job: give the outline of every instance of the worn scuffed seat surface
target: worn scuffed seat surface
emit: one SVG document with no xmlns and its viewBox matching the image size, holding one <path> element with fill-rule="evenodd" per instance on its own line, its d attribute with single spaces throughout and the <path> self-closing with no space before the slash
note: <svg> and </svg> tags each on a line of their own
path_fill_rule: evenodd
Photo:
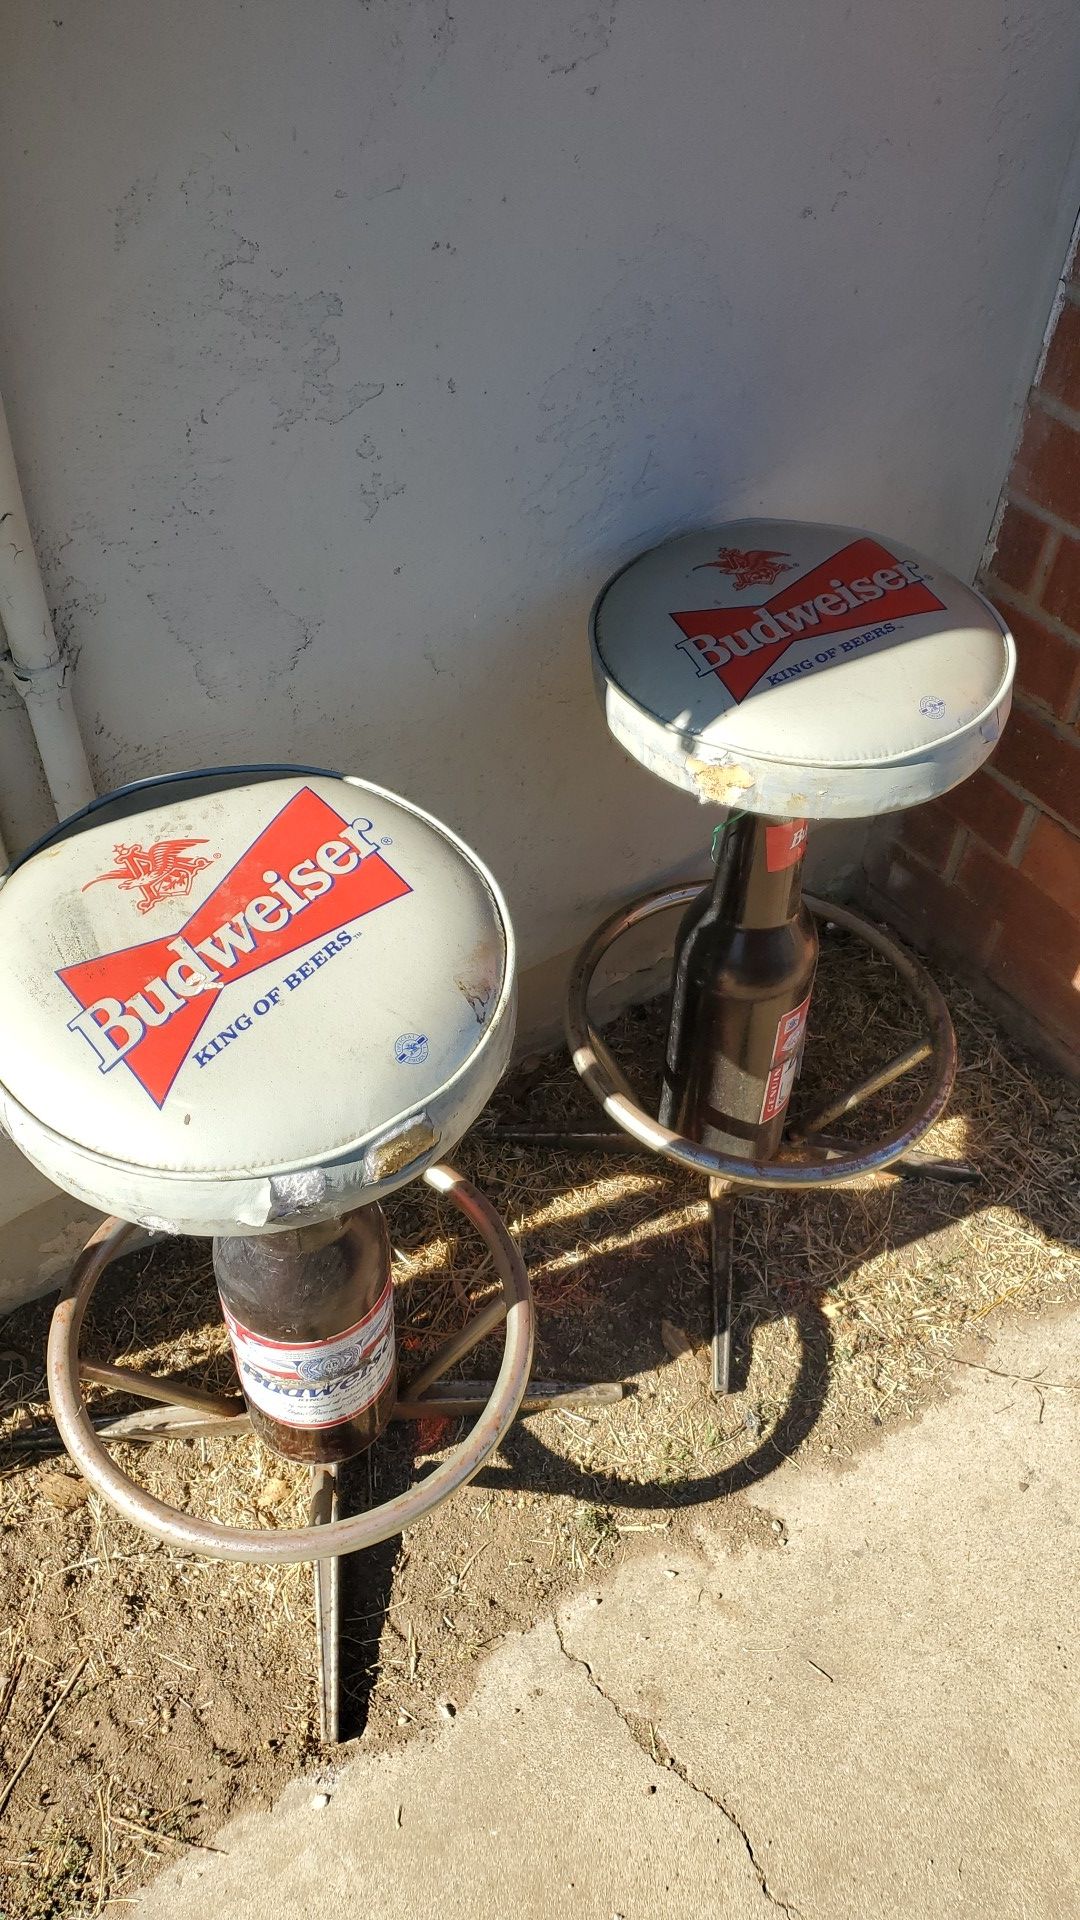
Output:
<svg viewBox="0 0 1080 1920">
<path fill-rule="evenodd" d="M 514 1025 L 514 954 L 509 918 L 495 882 L 463 842 L 417 807 L 361 780 L 305 769 L 237 769 L 146 782 L 107 797 L 54 832 L 5 877 L 0 896 L 6 987 L 0 1031 L 0 1121 L 28 1157 L 61 1187 L 108 1213 L 162 1229 L 206 1234 L 297 1226 L 379 1197 L 422 1171 L 458 1139 L 488 1099 L 507 1062 Z"/>
<path fill-rule="evenodd" d="M 646 768 L 709 804 L 814 819 L 877 815 L 932 799 L 969 777 L 993 749 L 1009 712 L 1016 648 L 1000 616 L 978 593 L 901 543 L 849 527 L 746 519 L 681 536 L 639 556 L 609 582 L 594 607 L 591 626 L 594 667 L 610 730 Z"/>
</svg>

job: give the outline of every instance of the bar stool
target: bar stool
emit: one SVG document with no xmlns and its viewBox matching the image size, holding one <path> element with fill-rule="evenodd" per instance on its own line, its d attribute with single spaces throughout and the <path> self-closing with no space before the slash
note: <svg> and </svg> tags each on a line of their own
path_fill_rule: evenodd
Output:
<svg viewBox="0 0 1080 1920">
<path fill-rule="evenodd" d="M 999 614 L 979 594 L 901 543 L 848 527 L 747 519 L 678 537 L 635 559 L 602 588 L 590 620 L 596 686 L 614 739 L 648 770 L 710 807 L 730 810 L 718 833 L 724 873 L 704 906 L 700 883 L 653 891 L 608 918 L 581 950 L 568 987 L 567 1030 L 575 1068 L 612 1123 L 628 1140 L 699 1173 L 709 1182 L 713 1391 L 730 1389 L 734 1197 L 741 1188 L 831 1188 L 890 1169 L 957 1180 L 975 1176 L 972 1169 L 911 1154 L 946 1106 L 956 1071 L 955 1040 L 947 1008 L 930 974 L 883 929 L 846 907 L 800 894 L 808 822 L 884 814 L 932 800 L 970 776 L 994 748 L 1009 712 L 1015 645 Z M 817 938 L 806 914 L 849 930 L 893 963 L 925 1015 L 930 1034 L 784 1136 L 785 1110 L 801 1060 Z M 676 905 L 688 909 L 681 941 L 698 942 L 710 914 L 715 967 L 694 965 L 682 943 L 675 970 L 661 1116 L 647 1114 L 591 1021 L 588 993 L 598 964 L 622 933 Z M 826 1130 L 885 1085 L 928 1058 L 930 1086 L 908 1122 L 868 1147 L 841 1143 Z M 802 957 L 779 983 L 768 944 L 801 929 Z M 563 1144 L 606 1145 L 595 1135 L 563 1136 Z"/>
<path fill-rule="evenodd" d="M 534 1315 L 525 1267 L 492 1205 L 443 1160 L 493 1093 L 509 1058 L 515 1021 L 514 942 L 507 908 L 491 875 L 454 834 L 412 804 L 362 780 L 309 768 L 253 767 L 181 775 L 122 788 L 61 825 L 13 868 L 0 887 L 6 990 L 0 1034 L 0 1122 L 30 1160 L 67 1192 L 112 1216 L 90 1237 L 52 1319 L 48 1365 L 52 1411 L 69 1455 L 95 1488 L 122 1516 L 174 1546 L 231 1561 L 316 1563 L 324 1737 L 337 1738 L 337 1559 L 410 1526 L 472 1478 L 514 1421 L 529 1382 Z M 385 1291 L 370 1315 L 315 1347 L 228 1323 L 251 1420 L 300 1439 L 286 1451 L 314 1460 L 311 1526 L 276 1530 L 239 1529 L 179 1511 L 150 1495 L 117 1466 L 82 1401 L 84 1379 L 168 1404 L 167 1432 L 213 1430 L 247 1423 L 244 1401 L 79 1356 L 80 1326 L 108 1264 L 150 1235 L 212 1235 L 237 1250 L 252 1271 L 285 1248 L 302 1276 L 329 1237 L 405 1183 L 421 1178 L 456 1207 L 485 1242 L 501 1291 L 426 1363 L 397 1398 L 397 1416 L 418 1419 L 443 1410 L 430 1389 L 455 1362 L 504 1322 L 505 1348 L 496 1381 L 475 1398 L 471 1431 L 429 1475 L 383 1505 L 336 1519 L 335 1433 L 367 1415 L 372 1433 L 394 1406 L 394 1331 L 388 1248 L 381 1224 L 370 1243 L 386 1248 Z M 114 1433 L 161 1431 L 159 1413 L 116 1422 Z"/>
</svg>

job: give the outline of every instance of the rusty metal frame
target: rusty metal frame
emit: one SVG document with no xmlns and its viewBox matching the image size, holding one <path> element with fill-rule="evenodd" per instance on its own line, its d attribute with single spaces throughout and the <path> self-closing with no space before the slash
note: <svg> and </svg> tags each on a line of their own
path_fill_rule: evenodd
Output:
<svg viewBox="0 0 1080 1920">
<path fill-rule="evenodd" d="M 708 1178 L 710 1287 L 712 1297 L 711 1384 L 714 1395 L 725 1396 L 732 1388 L 733 1328 L 737 1310 L 733 1233 L 737 1189 L 797 1189 L 840 1188 L 856 1180 L 880 1183 L 899 1178 L 936 1178 L 954 1182 L 978 1180 L 978 1171 L 963 1161 L 939 1161 L 910 1152 L 946 1109 L 957 1071 L 956 1039 L 946 1003 L 931 975 L 888 932 L 856 911 L 804 894 L 805 903 L 817 919 L 847 929 L 891 962 L 926 1016 L 930 1037 L 915 1043 L 814 1112 L 799 1130 L 791 1129 L 774 1161 L 733 1159 L 676 1133 L 642 1110 L 631 1087 L 592 1024 L 588 1004 L 590 987 L 599 963 L 622 934 L 657 913 L 692 902 L 706 883 L 696 882 L 652 892 L 611 915 L 585 943 L 571 972 L 565 1022 L 574 1067 L 620 1133 L 562 1135 L 560 1145 L 607 1150 L 613 1145 L 645 1147 Z M 930 1063 L 929 1085 L 910 1120 L 879 1141 L 863 1146 L 832 1138 L 822 1130 L 925 1061 Z M 502 1138 L 525 1139 L 530 1130 L 503 1128 Z M 531 1138 L 556 1140 L 534 1128 Z"/>
<path fill-rule="evenodd" d="M 721 1154 L 667 1128 L 640 1107 L 629 1084 L 591 1022 L 588 1007 L 589 990 L 599 962 L 622 934 L 659 912 L 688 904 L 701 892 L 701 881 L 652 892 L 618 911 L 598 928 L 579 953 L 570 977 L 566 1017 L 568 1041 L 576 1071 L 612 1121 L 639 1144 L 706 1177 L 756 1189 L 837 1187 L 851 1180 L 884 1171 L 908 1152 L 941 1116 L 951 1095 L 957 1068 L 956 1040 L 946 1003 L 931 975 L 884 929 L 850 909 L 806 895 L 804 901 L 815 917 L 853 932 L 894 965 L 924 1012 L 930 1029 L 927 1050 L 918 1055 L 931 1061 L 930 1084 L 913 1116 L 904 1125 L 870 1146 L 843 1149 L 827 1160 L 779 1159 L 768 1162 L 738 1159 Z M 840 1111 L 848 1110 L 917 1062 L 906 1054 L 845 1096 Z"/>
<path fill-rule="evenodd" d="M 429 1475 L 397 1497 L 357 1515 L 300 1528 L 256 1530 L 233 1527 L 188 1515 L 143 1490 L 116 1465 L 91 1421 L 82 1398 L 80 1374 L 106 1374 L 108 1384 L 146 1393 L 145 1377 L 79 1360 L 79 1337 L 87 1307 L 104 1272 L 141 1234 L 139 1227 L 109 1219 L 88 1240 L 53 1315 L 48 1346 L 48 1384 L 53 1415 L 67 1451 L 89 1482 L 123 1517 L 176 1548 L 214 1558 L 262 1564 L 326 1560 L 378 1544 L 417 1522 L 474 1477 L 505 1435 L 516 1416 L 529 1384 L 535 1331 L 531 1290 L 522 1259 L 493 1206 L 474 1185 L 444 1163 L 429 1167 L 422 1177 L 471 1221 L 487 1248 L 504 1294 L 446 1344 L 418 1377 L 431 1382 L 505 1318 L 505 1344 L 498 1375 L 471 1431 Z M 232 1398 L 188 1393 L 185 1401 L 195 1414 L 209 1414 L 233 1427 Z M 145 1376 L 163 1398 L 167 1384 Z"/>
</svg>

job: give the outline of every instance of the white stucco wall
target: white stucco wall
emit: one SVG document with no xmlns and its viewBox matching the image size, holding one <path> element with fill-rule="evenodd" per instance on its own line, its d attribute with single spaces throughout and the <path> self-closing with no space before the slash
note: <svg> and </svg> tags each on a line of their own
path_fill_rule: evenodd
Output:
<svg viewBox="0 0 1080 1920">
<path fill-rule="evenodd" d="M 705 817 L 625 759 L 607 738 L 589 687 L 583 624 L 595 588 L 627 555 L 688 523 L 751 510 L 841 518 L 898 533 L 970 574 L 985 536 L 1073 214 L 1080 16 L 1072 0 L 935 0 L 607 1 L 459 0 L 193 0 L 185 6 L 9 0 L 1 51 L 0 373 L 61 633 L 74 650 L 77 705 L 101 784 L 206 761 L 293 758 L 350 768 L 407 793 L 451 822 L 488 858 L 510 892 L 526 966 L 568 947 L 606 904 L 705 845 Z M 0 824 L 17 845 L 48 817 L 20 714 L 0 714 Z"/>
</svg>

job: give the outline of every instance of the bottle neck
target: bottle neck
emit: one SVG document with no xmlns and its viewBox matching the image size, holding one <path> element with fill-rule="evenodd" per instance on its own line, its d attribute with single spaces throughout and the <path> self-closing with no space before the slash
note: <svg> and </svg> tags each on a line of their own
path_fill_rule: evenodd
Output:
<svg viewBox="0 0 1080 1920">
<path fill-rule="evenodd" d="M 783 819 L 746 813 L 725 823 L 715 842 L 715 870 L 706 914 L 743 928 L 770 928 L 782 925 L 797 916 L 801 905 L 802 864 L 807 842 L 807 821 L 796 818 Z"/>
</svg>

